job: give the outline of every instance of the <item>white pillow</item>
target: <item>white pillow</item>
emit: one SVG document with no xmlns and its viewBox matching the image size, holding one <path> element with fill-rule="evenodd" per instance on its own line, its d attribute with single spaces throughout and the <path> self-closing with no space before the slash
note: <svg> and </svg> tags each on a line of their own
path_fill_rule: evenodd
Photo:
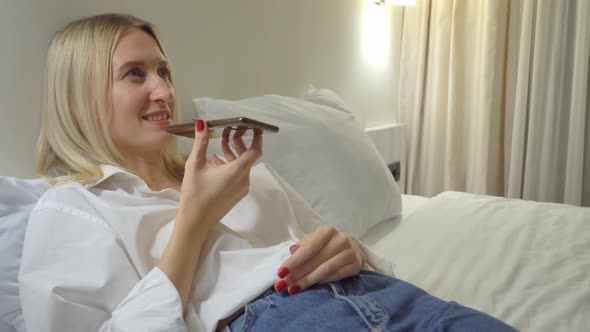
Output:
<svg viewBox="0 0 590 332">
<path fill-rule="evenodd" d="M 309 84 L 301 97 L 301 99 L 317 104 L 328 106 L 348 113 L 352 113 L 341 98 L 333 91 L 328 89 L 318 89 L 311 84 Z"/>
<path fill-rule="evenodd" d="M 194 100 L 199 116 L 208 119 L 241 116 L 246 116 L 276 125 L 281 129 L 278 133 L 265 134 L 261 162 L 267 163 L 309 203 L 319 215 L 342 231 L 361 238 L 375 224 L 401 214 L 401 197 L 398 187 L 373 143 L 353 115 L 326 106 L 288 97 L 267 95 L 237 101 L 217 100 L 209 98 L 199 98 Z M 209 144 L 209 151 L 223 156 L 219 143 L 214 140 Z"/>
<path fill-rule="evenodd" d="M 38 199 L 52 185 L 40 179 L 26 180 L 8 177 L 0 177 L 0 320 L 13 326 L 20 331 L 24 331 L 24 321 L 19 297 L 18 276 L 25 232 L 30 212 Z"/>
</svg>

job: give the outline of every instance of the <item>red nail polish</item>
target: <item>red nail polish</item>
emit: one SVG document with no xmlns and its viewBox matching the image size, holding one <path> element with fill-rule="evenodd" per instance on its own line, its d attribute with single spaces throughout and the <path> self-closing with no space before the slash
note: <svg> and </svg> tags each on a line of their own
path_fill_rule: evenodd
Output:
<svg viewBox="0 0 590 332">
<path fill-rule="evenodd" d="M 299 285 L 295 284 L 291 286 L 288 289 L 289 294 L 292 295 L 297 294 L 301 289 Z"/>
<path fill-rule="evenodd" d="M 282 279 L 275 283 L 275 290 L 278 292 L 282 292 L 285 288 L 287 285 L 286 281 Z"/>
<path fill-rule="evenodd" d="M 283 278 L 284 278 L 288 275 L 289 271 L 287 268 L 283 267 L 284 268 L 279 269 L 278 273 L 278 277 L 282 279 Z"/>
<path fill-rule="evenodd" d="M 296 245 L 292 245 L 289 249 L 290 253 L 292 254 L 301 246 L 298 244 L 294 244 Z"/>
<path fill-rule="evenodd" d="M 204 120 L 200 119 L 197 119 L 196 124 L 196 128 L 198 132 L 201 132 L 204 128 Z"/>
</svg>

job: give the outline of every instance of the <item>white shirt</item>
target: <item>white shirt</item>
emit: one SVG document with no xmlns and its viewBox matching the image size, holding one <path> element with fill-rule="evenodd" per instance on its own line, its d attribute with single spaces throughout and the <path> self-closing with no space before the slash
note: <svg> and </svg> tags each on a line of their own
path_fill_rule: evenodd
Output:
<svg viewBox="0 0 590 332">
<path fill-rule="evenodd" d="M 217 321 L 228 316 L 274 284 L 278 267 L 290 254 L 288 248 L 305 234 L 311 232 L 323 221 L 299 195 L 268 166 L 260 164 L 252 168 L 249 194 L 236 205 L 208 235 L 195 278 L 194 287 L 184 318 L 181 299 L 175 287 L 156 265 L 170 238 L 178 208 L 180 193 L 171 189 L 154 192 L 137 176 L 112 166 L 102 166 L 104 177 L 92 186 L 73 183 L 54 187 L 41 197 L 31 214 L 26 234 L 19 277 L 20 293 L 27 331 L 214 331 Z M 369 264 L 378 271 L 392 275 L 391 265 L 378 257 L 361 243 L 367 255 Z"/>
</svg>

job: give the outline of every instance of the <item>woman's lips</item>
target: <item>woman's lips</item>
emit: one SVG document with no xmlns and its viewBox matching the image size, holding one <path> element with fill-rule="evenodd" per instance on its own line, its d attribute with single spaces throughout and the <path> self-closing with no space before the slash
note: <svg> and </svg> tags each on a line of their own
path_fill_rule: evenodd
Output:
<svg viewBox="0 0 590 332">
<path fill-rule="evenodd" d="M 143 116 L 142 118 L 143 120 L 148 122 L 151 124 L 159 126 L 169 126 L 171 123 L 170 117 L 170 113 L 167 111 L 163 110 L 161 111 L 154 112 Z"/>
</svg>

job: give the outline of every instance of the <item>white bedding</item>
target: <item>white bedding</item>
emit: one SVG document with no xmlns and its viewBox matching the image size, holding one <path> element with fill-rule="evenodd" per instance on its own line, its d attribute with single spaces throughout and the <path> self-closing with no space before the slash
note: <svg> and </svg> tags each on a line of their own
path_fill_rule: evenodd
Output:
<svg viewBox="0 0 590 332">
<path fill-rule="evenodd" d="M 369 230 L 367 232 L 361 239 L 367 246 L 372 246 L 393 230 L 400 222 L 402 220 L 412 214 L 416 210 L 428 201 L 428 198 L 422 196 L 412 195 L 402 195 L 402 212 L 401 216 L 397 216 L 386 220 L 376 225 Z"/>
<path fill-rule="evenodd" d="M 373 232 L 379 225 L 362 239 L 368 241 L 373 249 L 394 262 L 397 277 L 412 283 L 443 299 L 455 301 L 491 314 L 523 331 L 590 331 L 590 209 L 557 204 L 531 202 L 453 192 L 448 192 L 417 203 L 418 207 L 394 222 L 398 224 L 388 233 L 377 238 Z"/>
</svg>

